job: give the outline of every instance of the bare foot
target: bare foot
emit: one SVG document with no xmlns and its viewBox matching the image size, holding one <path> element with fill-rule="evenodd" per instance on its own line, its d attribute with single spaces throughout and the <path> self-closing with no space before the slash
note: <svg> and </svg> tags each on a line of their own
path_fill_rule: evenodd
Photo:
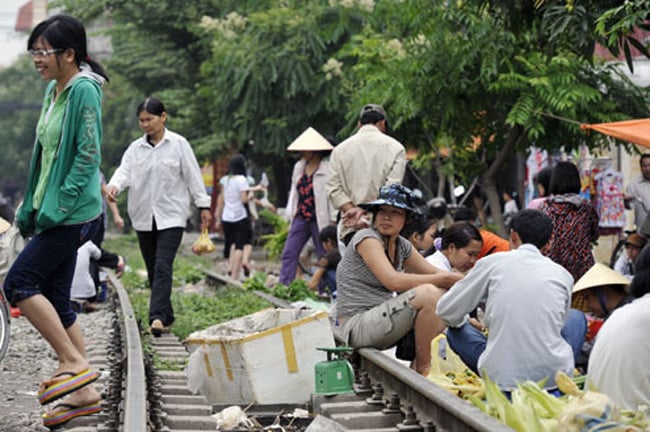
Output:
<svg viewBox="0 0 650 432">
<path fill-rule="evenodd" d="M 417 372 L 419 374 L 425 377 L 428 377 L 431 371 L 431 364 L 430 362 L 422 367 L 422 366 L 418 365 L 416 361 L 415 360 L 410 363 L 410 368 Z"/>
<path fill-rule="evenodd" d="M 83 362 L 85 363 L 73 364 L 67 363 L 59 364 L 59 366 L 52 375 L 51 378 L 45 380 L 40 383 L 41 389 L 52 385 L 57 383 L 68 379 L 75 374 L 81 373 L 89 368 L 88 362 Z"/>
<path fill-rule="evenodd" d="M 92 384 L 85 387 L 72 393 L 60 401 L 57 401 L 56 404 L 64 404 L 76 407 L 80 407 L 92 404 L 101 401 L 101 396 Z M 57 412 L 69 409 L 69 407 L 61 406 L 60 407 L 56 407 L 52 410 L 48 412 L 48 416 L 54 416 Z"/>
</svg>

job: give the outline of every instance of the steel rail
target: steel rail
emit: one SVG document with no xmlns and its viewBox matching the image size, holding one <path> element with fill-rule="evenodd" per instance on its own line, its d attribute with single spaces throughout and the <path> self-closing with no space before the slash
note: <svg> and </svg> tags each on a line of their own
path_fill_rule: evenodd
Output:
<svg viewBox="0 0 650 432">
<path fill-rule="evenodd" d="M 203 268 L 198 269 L 205 274 L 207 278 L 215 282 L 220 285 L 229 285 L 243 290 L 244 288 L 242 283 L 227 276 L 219 274 Z M 280 299 L 262 291 L 254 290 L 252 293 L 277 307 L 284 308 L 293 308 L 290 302 Z"/>
<path fill-rule="evenodd" d="M 360 369 L 367 372 L 372 381 L 381 383 L 384 388 L 384 394 L 396 393 L 404 406 L 412 406 L 421 424 L 431 421 L 439 430 L 458 432 L 514 432 L 511 428 L 484 413 L 474 406 L 428 380 L 423 378 L 414 371 L 409 369 L 375 349 L 369 348 L 362 348 L 357 350 L 361 359 Z"/>
<path fill-rule="evenodd" d="M 148 430 L 147 401 L 147 387 L 143 353 L 140 333 L 135 315 L 127 293 L 119 280 L 109 271 L 109 278 L 118 296 L 125 337 L 125 357 L 126 363 L 125 392 L 123 408 L 123 432 L 144 432 Z"/>
</svg>

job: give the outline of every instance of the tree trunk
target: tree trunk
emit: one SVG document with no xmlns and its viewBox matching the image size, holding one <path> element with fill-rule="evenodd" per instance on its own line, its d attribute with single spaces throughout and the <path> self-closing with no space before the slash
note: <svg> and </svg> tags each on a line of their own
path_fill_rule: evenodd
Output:
<svg viewBox="0 0 650 432">
<path fill-rule="evenodd" d="M 499 235 L 507 236 L 506 229 L 504 225 L 501 202 L 497 188 L 496 181 L 497 175 L 514 150 L 517 143 L 521 138 L 523 134 L 523 128 L 520 126 L 515 126 L 509 132 L 505 144 L 498 152 L 496 157 L 483 176 L 483 188 L 487 198 L 491 214 L 497 227 Z"/>
<path fill-rule="evenodd" d="M 442 168 L 442 160 L 438 151 L 434 160 L 433 163 L 437 179 L 437 189 L 436 193 L 437 193 L 436 197 L 445 197 L 446 177 Z"/>
<path fill-rule="evenodd" d="M 472 204 L 475 210 L 479 220 L 481 226 L 485 226 L 487 223 L 487 217 L 483 208 L 484 203 L 482 199 L 478 196 L 474 195 Z"/>
</svg>

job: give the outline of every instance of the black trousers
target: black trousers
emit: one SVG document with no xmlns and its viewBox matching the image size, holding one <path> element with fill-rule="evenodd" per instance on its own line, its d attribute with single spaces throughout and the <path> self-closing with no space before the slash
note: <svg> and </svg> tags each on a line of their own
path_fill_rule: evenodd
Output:
<svg viewBox="0 0 650 432">
<path fill-rule="evenodd" d="M 154 220 L 153 231 L 137 231 L 137 235 L 141 252 L 146 266 L 151 293 L 149 309 L 149 321 L 150 325 L 155 319 L 160 319 L 165 326 L 171 325 L 175 319 L 171 302 L 171 296 L 173 272 L 173 263 L 183 236 L 183 228 L 177 227 L 162 230 L 158 230 Z"/>
</svg>

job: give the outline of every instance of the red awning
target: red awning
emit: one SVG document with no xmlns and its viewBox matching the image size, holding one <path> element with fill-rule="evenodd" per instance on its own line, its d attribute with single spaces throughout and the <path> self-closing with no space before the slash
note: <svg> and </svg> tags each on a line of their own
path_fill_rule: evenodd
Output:
<svg viewBox="0 0 650 432">
<path fill-rule="evenodd" d="M 631 120 L 607 123 L 593 124 L 582 124 L 581 128 L 586 131 L 590 130 L 594 130 L 621 140 L 647 147 L 650 147 L 650 118 L 645 119 Z"/>
</svg>

